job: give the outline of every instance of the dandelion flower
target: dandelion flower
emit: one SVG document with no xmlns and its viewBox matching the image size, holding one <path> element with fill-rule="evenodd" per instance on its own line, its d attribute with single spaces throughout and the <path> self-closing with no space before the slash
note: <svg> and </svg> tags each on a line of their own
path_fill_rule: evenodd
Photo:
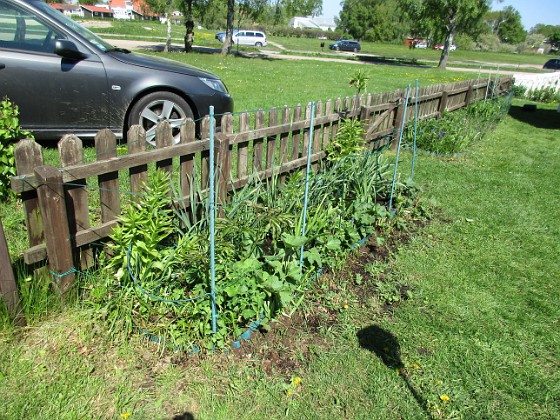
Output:
<svg viewBox="0 0 560 420">
<path fill-rule="evenodd" d="M 294 377 L 292 382 L 295 388 L 296 387 L 301 383 L 301 378 L 299 377 Z"/>
<path fill-rule="evenodd" d="M 120 418 L 124 419 L 128 419 L 130 417 L 131 413 L 129 412 L 124 412 L 126 413 L 122 413 L 120 416 Z"/>
<path fill-rule="evenodd" d="M 346 304 L 342 307 L 345 309 L 348 309 L 349 306 Z"/>
<path fill-rule="evenodd" d="M 448 402 L 450 399 L 450 397 L 445 394 L 444 394 L 440 396 L 440 399 L 445 402 Z"/>
</svg>

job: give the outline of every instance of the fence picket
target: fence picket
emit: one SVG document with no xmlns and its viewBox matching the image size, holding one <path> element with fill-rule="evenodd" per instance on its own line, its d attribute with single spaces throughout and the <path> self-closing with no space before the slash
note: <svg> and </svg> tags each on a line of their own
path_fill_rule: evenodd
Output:
<svg viewBox="0 0 560 420">
<path fill-rule="evenodd" d="M 90 229 L 89 216 L 89 211 L 87 186 L 86 179 L 82 178 L 73 182 L 72 185 L 66 184 L 66 193 L 70 200 L 67 210 L 70 222 L 69 229 L 71 235 L 75 236 L 77 232 Z M 74 135 L 70 134 L 64 136 L 58 144 L 59 154 L 62 168 L 78 164 L 83 162 L 83 145 L 81 139 Z M 93 255 L 91 247 L 87 245 L 81 248 L 80 263 L 81 268 L 84 269 L 93 265 Z"/>
<path fill-rule="evenodd" d="M 32 247 L 42 244 L 45 240 L 44 231 L 44 225 L 41 213 L 36 189 L 21 192 L 21 199 L 23 203 L 25 211 L 25 220 L 27 231 L 29 246 Z M 21 176 L 32 174 L 35 167 L 43 165 L 42 147 L 34 140 L 24 139 L 17 143 L 14 149 L 14 153 L 16 168 L 16 173 Z M 12 189 L 17 186 L 12 181 Z M 22 184 L 27 181 L 21 180 Z M 32 262 L 26 261 L 27 265 Z"/>
<path fill-rule="evenodd" d="M 115 219 L 120 213 L 120 201 L 118 171 L 101 174 L 98 177 L 98 181 L 100 197 L 101 215 L 102 222 L 107 222 Z M 116 142 L 116 136 L 108 129 L 103 129 L 95 137 L 95 147 L 98 160 L 107 160 L 117 157 Z"/>
</svg>

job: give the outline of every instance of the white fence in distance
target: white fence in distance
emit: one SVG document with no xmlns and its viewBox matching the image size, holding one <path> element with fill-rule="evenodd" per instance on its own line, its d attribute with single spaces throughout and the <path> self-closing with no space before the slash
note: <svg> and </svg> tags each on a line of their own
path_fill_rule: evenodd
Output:
<svg viewBox="0 0 560 420">
<path fill-rule="evenodd" d="M 515 85 L 525 87 L 527 92 L 532 91 L 538 90 L 546 88 L 554 88 L 555 92 L 560 92 L 560 72 L 555 72 L 553 73 L 529 74 L 514 74 L 513 76 Z"/>
</svg>

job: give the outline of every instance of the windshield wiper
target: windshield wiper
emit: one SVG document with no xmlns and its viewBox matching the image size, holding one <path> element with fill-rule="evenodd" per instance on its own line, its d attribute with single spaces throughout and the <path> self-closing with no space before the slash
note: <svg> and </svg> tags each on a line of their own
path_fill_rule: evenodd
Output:
<svg viewBox="0 0 560 420">
<path fill-rule="evenodd" d="M 115 47 L 110 49 L 109 48 L 108 52 L 118 52 L 127 54 L 131 53 L 131 51 L 127 49 L 123 48 Z"/>
</svg>

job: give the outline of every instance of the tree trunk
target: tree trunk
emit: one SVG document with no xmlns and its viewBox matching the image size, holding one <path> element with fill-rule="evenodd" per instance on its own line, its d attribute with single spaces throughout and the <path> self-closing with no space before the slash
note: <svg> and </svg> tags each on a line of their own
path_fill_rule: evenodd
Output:
<svg viewBox="0 0 560 420">
<path fill-rule="evenodd" d="M 439 61 L 438 67 L 443 70 L 446 69 L 449 53 L 450 46 L 453 42 L 453 38 L 457 23 L 457 17 L 456 15 L 451 18 L 447 27 L 446 37 L 443 50 Z"/>
<path fill-rule="evenodd" d="M 192 47 L 194 42 L 194 23 L 192 15 L 192 0 L 186 0 L 186 19 L 185 23 L 186 29 L 186 34 L 184 40 L 185 49 L 185 53 L 188 53 L 192 51 Z"/>
<path fill-rule="evenodd" d="M 167 34 L 166 43 L 164 48 L 164 52 L 169 52 L 171 45 L 171 22 L 170 17 L 168 12 L 165 13 L 165 14 L 167 26 Z"/>
<path fill-rule="evenodd" d="M 234 12 L 235 2 L 234 0 L 228 0 L 227 13 L 227 23 L 226 34 L 221 54 L 225 55 L 231 52 L 231 43 L 233 31 Z"/>
</svg>

